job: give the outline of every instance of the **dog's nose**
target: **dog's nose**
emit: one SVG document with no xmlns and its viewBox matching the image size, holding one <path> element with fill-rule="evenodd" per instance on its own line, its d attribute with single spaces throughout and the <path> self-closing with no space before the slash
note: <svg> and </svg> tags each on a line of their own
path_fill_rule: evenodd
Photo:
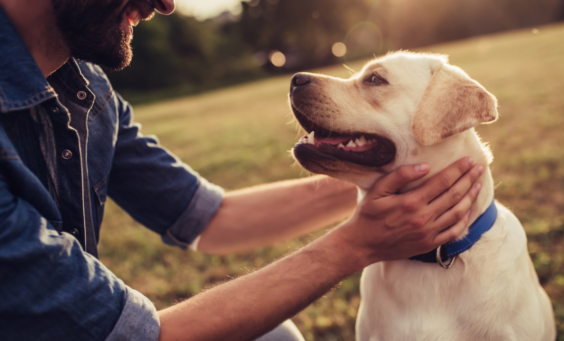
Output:
<svg viewBox="0 0 564 341">
<path fill-rule="evenodd" d="M 293 76 L 291 81 L 292 87 L 302 86 L 307 84 L 311 82 L 311 78 L 309 75 L 301 73 L 298 73 Z"/>
</svg>

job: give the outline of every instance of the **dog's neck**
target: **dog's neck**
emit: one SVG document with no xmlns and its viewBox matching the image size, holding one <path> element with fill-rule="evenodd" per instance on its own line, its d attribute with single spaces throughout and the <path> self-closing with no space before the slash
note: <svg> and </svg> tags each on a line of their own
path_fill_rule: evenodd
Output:
<svg viewBox="0 0 564 341">
<path fill-rule="evenodd" d="M 484 146 L 480 139 L 473 129 L 471 129 L 451 137 L 435 145 L 421 148 L 418 153 L 413 153 L 413 150 L 397 152 L 406 155 L 400 164 L 414 164 L 422 162 L 428 162 L 431 166 L 431 170 L 429 174 L 420 180 L 410 183 L 400 190 L 401 193 L 411 190 L 420 186 L 428 179 L 441 171 L 462 157 L 469 156 L 478 164 L 484 166 L 484 171 L 477 181 L 482 187 L 478 197 L 471 207 L 470 219 L 465 231 L 460 237 L 462 237 L 467 234 L 469 226 L 487 209 L 493 199 L 494 195 L 493 180 L 488 165 L 490 162 L 491 154 L 488 148 Z M 362 197 L 367 192 L 359 187 L 359 196 Z"/>
<path fill-rule="evenodd" d="M 484 171 L 477 181 L 482 187 L 478 197 L 471 207 L 471 213 L 468 227 L 487 209 L 493 199 L 494 195 L 493 181 L 490 170 L 488 166 L 492 158 L 490 150 L 483 144 L 473 128 L 463 132 L 449 138 L 435 145 L 426 147 L 422 149 L 420 154 L 413 157 L 410 163 L 429 162 L 431 166 L 431 171 L 427 176 L 420 180 L 406 186 L 400 191 L 406 191 L 419 186 L 429 178 L 455 162 L 463 156 L 471 156 L 475 163 L 484 166 Z M 466 229 L 462 236 L 468 233 Z"/>
</svg>

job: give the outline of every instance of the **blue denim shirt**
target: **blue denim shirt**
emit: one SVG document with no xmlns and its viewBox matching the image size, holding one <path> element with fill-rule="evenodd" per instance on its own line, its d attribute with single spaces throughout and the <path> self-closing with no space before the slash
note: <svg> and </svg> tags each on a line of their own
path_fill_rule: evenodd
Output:
<svg viewBox="0 0 564 341">
<path fill-rule="evenodd" d="M 133 122 L 132 109 L 112 88 L 100 67 L 72 59 L 46 79 L 0 7 L 0 340 L 158 340 L 160 328 L 155 308 L 147 298 L 127 286 L 97 260 L 97 245 L 106 199 L 108 195 L 135 219 L 160 235 L 166 243 L 185 248 L 202 232 L 219 207 L 224 192 L 218 187 L 210 184 L 160 145 L 156 138 L 140 135 L 140 126 Z"/>
</svg>

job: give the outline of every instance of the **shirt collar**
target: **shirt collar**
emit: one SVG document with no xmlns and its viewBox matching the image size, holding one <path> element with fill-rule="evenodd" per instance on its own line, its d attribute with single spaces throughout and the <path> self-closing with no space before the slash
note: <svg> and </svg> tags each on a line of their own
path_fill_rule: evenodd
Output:
<svg viewBox="0 0 564 341">
<path fill-rule="evenodd" d="M 2 51 L 2 58 L 0 58 L 0 112 L 5 113 L 13 111 L 26 109 L 35 106 L 44 101 L 51 98 L 56 97 L 56 93 L 48 83 L 38 66 L 14 27 L 1 7 L 0 8 L 0 51 Z"/>
</svg>

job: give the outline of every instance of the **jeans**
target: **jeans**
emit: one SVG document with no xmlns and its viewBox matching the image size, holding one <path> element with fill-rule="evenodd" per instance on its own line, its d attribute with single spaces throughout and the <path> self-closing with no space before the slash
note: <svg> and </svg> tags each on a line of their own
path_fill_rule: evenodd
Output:
<svg viewBox="0 0 564 341">
<path fill-rule="evenodd" d="M 286 320 L 285 322 L 280 325 L 270 332 L 262 336 L 254 341 L 305 341 L 305 340 L 294 323 L 290 320 Z"/>
</svg>

